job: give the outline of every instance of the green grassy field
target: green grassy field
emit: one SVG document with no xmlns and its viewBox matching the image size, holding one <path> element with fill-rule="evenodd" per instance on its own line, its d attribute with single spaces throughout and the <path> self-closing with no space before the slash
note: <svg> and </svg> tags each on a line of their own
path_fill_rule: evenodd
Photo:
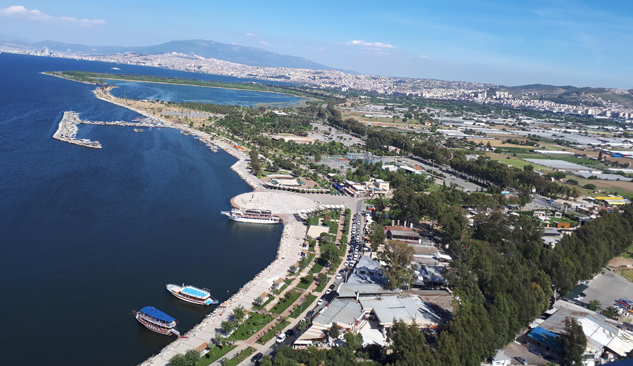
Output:
<svg viewBox="0 0 633 366">
<path fill-rule="evenodd" d="M 218 346 L 213 346 L 208 353 L 199 360 L 196 366 L 205 366 L 209 365 L 222 357 L 229 352 L 238 346 L 232 345 L 234 346 L 226 346 L 222 348 L 216 347 Z"/>
<path fill-rule="evenodd" d="M 265 334 L 261 337 L 258 339 L 257 343 L 264 344 L 273 338 L 277 332 L 282 330 L 289 324 L 290 324 L 288 321 L 284 320 L 276 325 Z"/>
<path fill-rule="evenodd" d="M 292 318 L 296 318 L 305 310 L 309 308 L 309 307 L 314 301 L 317 297 L 317 296 L 311 294 L 306 297 L 306 299 L 302 305 L 296 306 L 292 313 L 289 316 Z"/>
<path fill-rule="evenodd" d="M 551 169 L 544 166 L 535 164 L 525 161 L 517 159 L 494 159 L 502 163 L 523 169 L 524 166 L 531 165 L 533 166 L 534 170 L 551 170 Z"/>
<path fill-rule="evenodd" d="M 301 296 L 302 292 L 290 292 L 289 298 L 282 298 L 270 311 L 271 313 L 276 314 L 280 314 L 284 311 Z"/>
<path fill-rule="evenodd" d="M 233 341 L 238 340 L 245 340 L 251 337 L 255 333 L 264 327 L 264 326 L 274 319 L 272 316 L 252 312 L 249 314 L 249 318 L 238 327 L 231 335 L 228 339 Z"/>
</svg>

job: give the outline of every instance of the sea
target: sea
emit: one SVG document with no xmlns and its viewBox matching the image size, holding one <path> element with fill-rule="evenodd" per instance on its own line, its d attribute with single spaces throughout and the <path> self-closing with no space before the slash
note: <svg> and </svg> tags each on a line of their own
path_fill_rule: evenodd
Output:
<svg viewBox="0 0 633 366">
<path fill-rule="evenodd" d="M 79 70 L 101 72 L 114 72 L 110 63 L 8 54 L 0 55 L 0 318 L 0 365 L 98 366 L 135 365 L 156 353 L 175 339 L 149 332 L 134 319 L 132 311 L 150 305 L 178 319 L 178 329 L 184 334 L 214 309 L 184 303 L 172 297 L 165 289 L 167 283 L 184 283 L 207 288 L 222 303 L 275 259 L 282 227 L 231 222 L 219 214 L 221 210 L 230 209 L 230 197 L 252 190 L 229 168 L 237 159 L 222 151 L 214 153 L 197 140 L 171 129 L 145 129 L 143 133 L 134 133 L 130 127 L 79 125 L 79 138 L 99 140 L 103 149 L 90 149 L 51 139 L 65 110 L 80 112 L 82 120 L 130 120 L 139 116 L 134 112 L 96 99 L 91 91 L 94 86 L 43 75 L 43 71 Z M 191 89 L 183 97 L 168 85 L 164 92 L 153 84 L 156 93 L 217 103 L 252 105 L 266 102 L 258 92 L 239 91 L 239 99 L 233 90 L 209 93 L 209 88 L 201 88 L 198 97 Z M 115 72 L 227 81 L 245 81 L 240 79 L 138 66 L 118 65 L 121 70 Z M 124 87 L 139 91 L 138 98 L 146 87 L 132 84 Z M 294 103 L 293 96 L 283 96 Z"/>
</svg>

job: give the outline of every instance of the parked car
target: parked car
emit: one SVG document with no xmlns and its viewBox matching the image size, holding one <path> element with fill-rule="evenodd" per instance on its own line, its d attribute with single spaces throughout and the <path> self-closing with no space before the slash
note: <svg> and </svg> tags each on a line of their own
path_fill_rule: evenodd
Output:
<svg viewBox="0 0 633 366">
<path fill-rule="evenodd" d="M 331 293 L 333 291 L 331 289 L 327 289 L 325 293 L 327 295 Z"/>
<path fill-rule="evenodd" d="M 337 280 L 341 280 L 343 278 L 341 274 L 337 274 L 336 278 Z"/>
<path fill-rule="evenodd" d="M 337 285 L 333 284 L 329 286 L 330 291 L 331 290 L 334 290 L 336 286 Z"/>
<path fill-rule="evenodd" d="M 514 358 L 521 364 L 524 365 L 528 365 L 528 362 L 523 358 L 518 356 Z"/>
<path fill-rule="evenodd" d="M 317 305 L 322 305 L 324 303 L 324 299 L 322 298 L 321 298 L 317 301 Z"/>
<path fill-rule="evenodd" d="M 531 348 L 533 349 L 528 350 L 532 353 L 538 356 L 542 356 L 542 354 L 540 350 L 535 348 Z"/>
</svg>

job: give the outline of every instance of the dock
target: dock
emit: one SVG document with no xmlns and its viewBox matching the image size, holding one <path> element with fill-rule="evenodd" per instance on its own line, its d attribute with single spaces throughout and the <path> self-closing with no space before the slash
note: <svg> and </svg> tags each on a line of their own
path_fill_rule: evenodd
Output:
<svg viewBox="0 0 633 366">
<path fill-rule="evenodd" d="M 134 132 L 141 132 L 140 127 L 150 128 L 172 128 L 177 129 L 183 134 L 192 136 L 203 143 L 213 152 L 218 152 L 218 147 L 217 142 L 209 135 L 180 124 L 175 124 L 158 118 L 148 117 L 135 119 L 135 122 L 117 121 L 88 121 L 79 119 L 79 113 L 72 111 L 66 111 L 63 116 L 56 131 L 52 138 L 62 141 L 86 147 L 99 149 L 103 146 L 97 141 L 93 141 L 86 139 L 77 139 L 78 125 L 81 124 L 107 126 L 111 126 L 134 127 Z"/>
<path fill-rule="evenodd" d="M 97 141 L 92 141 L 88 139 L 77 139 L 76 137 L 78 130 L 77 124 L 81 123 L 78 112 L 68 111 L 64 113 L 57 130 L 53 135 L 53 139 L 73 144 L 90 148 L 101 149 L 102 145 Z"/>
</svg>

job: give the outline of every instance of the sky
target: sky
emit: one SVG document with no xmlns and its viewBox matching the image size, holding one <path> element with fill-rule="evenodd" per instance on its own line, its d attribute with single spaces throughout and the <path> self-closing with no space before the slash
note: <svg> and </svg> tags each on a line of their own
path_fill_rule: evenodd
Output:
<svg viewBox="0 0 633 366">
<path fill-rule="evenodd" d="M 443 0 L 357 1 L 353 0 L 289 1 L 216 1 L 110 0 L 106 1 L 66 0 L 47 1 L 0 0 L 0 34 L 7 34 L 34 41 L 51 40 L 96 46 L 107 45 L 137 46 L 157 44 L 173 40 L 202 39 L 261 48 L 278 53 L 304 57 L 331 67 L 378 75 L 483 82 L 507 85 L 543 84 L 606 87 L 633 89 L 633 0 L 505 0 Z"/>
</svg>

